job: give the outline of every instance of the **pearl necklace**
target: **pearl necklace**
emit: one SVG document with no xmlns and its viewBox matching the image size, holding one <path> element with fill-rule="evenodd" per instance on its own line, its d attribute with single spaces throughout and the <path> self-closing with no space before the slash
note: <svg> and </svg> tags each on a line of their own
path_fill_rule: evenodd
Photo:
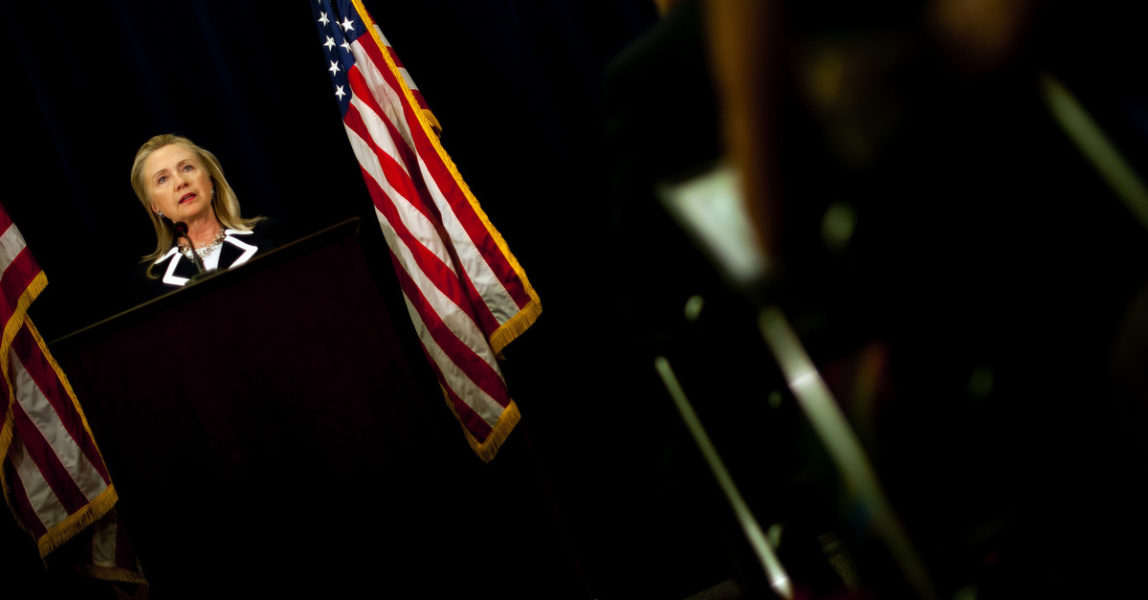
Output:
<svg viewBox="0 0 1148 600">
<path fill-rule="evenodd" d="M 222 244 L 227 235 L 225 229 L 221 228 L 220 232 L 209 242 L 204 243 L 201 247 L 195 250 L 196 254 L 203 258 L 209 255 Z M 185 257 L 192 258 L 192 251 L 190 247 L 180 244 L 179 248 Z"/>
</svg>

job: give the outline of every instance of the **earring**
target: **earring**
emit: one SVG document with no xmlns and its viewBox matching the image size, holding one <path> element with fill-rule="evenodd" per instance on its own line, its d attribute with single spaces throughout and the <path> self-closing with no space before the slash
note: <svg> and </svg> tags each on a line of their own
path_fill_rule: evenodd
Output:
<svg viewBox="0 0 1148 600">
<path fill-rule="evenodd" d="M 157 211 L 158 216 L 162 218 L 162 217 L 166 216 L 161 212 L 163 211 Z"/>
</svg>

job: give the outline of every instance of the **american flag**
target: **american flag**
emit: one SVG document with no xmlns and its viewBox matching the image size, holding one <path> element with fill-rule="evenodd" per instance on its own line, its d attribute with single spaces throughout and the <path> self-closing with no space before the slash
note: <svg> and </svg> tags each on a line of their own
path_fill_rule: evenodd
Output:
<svg viewBox="0 0 1148 600">
<path fill-rule="evenodd" d="M 42 558 L 70 540 L 85 544 L 85 568 L 95 577 L 132 582 L 143 582 L 142 575 L 115 513 L 116 491 L 74 392 L 27 314 L 27 308 L 46 285 L 46 278 L 31 254 L 20 232 L 0 205 L 0 320 L 3 326 L 3 337 L 0 341 L 0 392 L 7 402 L 0 420 L 0 482 L 7 502 L 20 525 L 35 538 Z"/>
<path fill-rule="evenodd" d="M 471 446 L 482 460 L 491 460 L 520 417 L 508 391 L 497 358 L 498 352 L 533 323 L 541 311 L 540 301 L 500 234 L 491 224 L 440 143 L 436 133 L 439 126 L 396 55 L 359 0 L 318 0 L 312 5 L 342 121 L 374 205 L 410 315 L 426 355 L 452 409 L 462 425 Z"/>
</svg>

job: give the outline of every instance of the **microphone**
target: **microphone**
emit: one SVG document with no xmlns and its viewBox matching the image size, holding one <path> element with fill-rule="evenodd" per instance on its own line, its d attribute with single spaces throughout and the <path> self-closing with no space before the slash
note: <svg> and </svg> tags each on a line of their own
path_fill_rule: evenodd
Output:
<svg viewBox="0 0 1148 600">
<path fill-rule="evenodd" d="M 188 234 L 188 226 L 183 221 L 174 223 L 173 227 L 175 236 L 178 241 L 181 238 L 186 239 L 188 243 L 188 248 L 190 249 L 192 258 L 199 274 L 204 273 L 206 269 L 199 255 L 195 250 L 194 245 Z"/>
</svg>

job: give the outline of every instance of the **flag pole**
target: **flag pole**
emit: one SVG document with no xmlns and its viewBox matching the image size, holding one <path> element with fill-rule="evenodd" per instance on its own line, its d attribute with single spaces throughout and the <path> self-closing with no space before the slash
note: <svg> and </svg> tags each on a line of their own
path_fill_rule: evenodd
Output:
<svg viewBox="0 0 1148 600">
<path fill-rule="evenodd" d="M 764 571 L 771 587 L 780 597 L 789 600 L 794 597 L 791 579 L 779 560 L 775 551 L 739 490 L 683 390 L 668 360 L 662 356 L 655 358 L 655 368 L 672 398 L 693 438 L 731 507 L 740 526 Z"/>
</svg>

